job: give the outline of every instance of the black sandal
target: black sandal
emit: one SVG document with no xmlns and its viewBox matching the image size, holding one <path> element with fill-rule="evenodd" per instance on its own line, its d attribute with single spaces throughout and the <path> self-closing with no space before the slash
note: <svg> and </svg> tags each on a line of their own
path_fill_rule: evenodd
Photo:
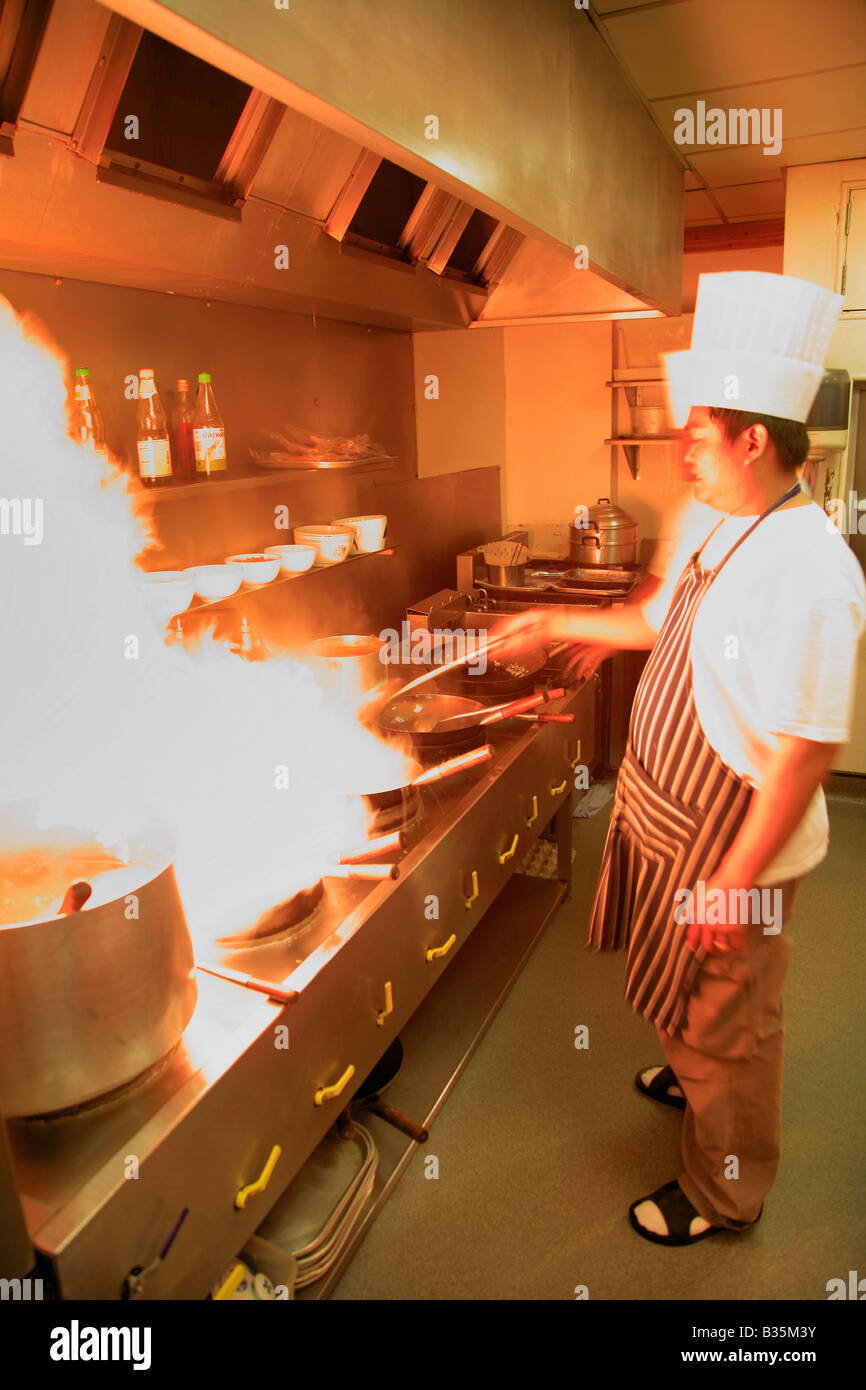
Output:
<svg viewBox="0 0 866 1390">
<path fill-rule="evenodd" d="M 747 1229 L 762 1217 L 763 1205 L 754 1222 L 733 1223 L 732 1227 L 710 1225 L 708 1229 L 695 1235 L 689 1235 L 692 1220 L 701 1215 L 692 1205 L 676 1179 L 646 1197 L 642 1197 L 629 1208 L 629 1219 L 634 1230 L 645 1239 L 662 1245 L 675 1246 L 690 1245 L 707 1237 L 727 1230 L 735 1233 Z M 635 1215 L 636 1209 L 643 1201 L 653 1201 L 664 1217 L 668 1230 L 668 1235 L 661 1235 L 651 1231 L 641 1225 Z"/>
<path fill-rule="evenodd" d="M 665 1065 L 648 1086 L 643 1083 L 641 1079 L 642 1073 L 650 1068 L 644 1067 L 638 1072 L 635 1078 L 635 1087 L 642 1094 L 654 1100 L 683 1111 L 686 1107 L 685 1098 L 668 1095 L 668 1091 L 671 1086 L 679 1086 L 678 1081 L 671 1067 Z"/>
<path fill-rule="evenodd" d="M 629 1208 L 629 1219 L 634 1230 L 644 1238 L 655 1243 L 671 1246 L 684 1246 L 694 1243 L 727 1228 L 710 1225 L 708 1229 L 695 1235 L 689 1235 L 691 1220 L 701 1215 L 694 1208 L 675 1179 L 648 1196 L 640 1199 Z M 635 1216 L 636 1207 L 646 1200 L 654 1202 L 664 1217 L 668 1230 L 668 1235 L 657 1234 L 642 1226 Z"/>
</svg>

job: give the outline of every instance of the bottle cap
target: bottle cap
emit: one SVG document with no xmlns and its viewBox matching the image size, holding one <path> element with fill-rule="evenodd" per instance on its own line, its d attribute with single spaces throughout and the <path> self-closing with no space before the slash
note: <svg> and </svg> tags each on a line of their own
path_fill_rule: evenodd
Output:
<svg viewBox="0 0 866 1390">
<path fill-rule="evenodd" d="M 177 379 L 177 390 L 180 392 L 185 392 L 189 390 L 189 383 L 188 379 Z"/>
<path fill-rule="evenodd" d="M 154 376 L 154 369 L 140 369 L 139 375 L 141 379 L 152 379 Z"/>
<path fill-rule="evenodd" d="M 211 374 L 206 372 L 200 372 L 198 375 L 198 383 L 211 383 Z"/>
<path fill-rule="evenodd" d="M 89 376 L 89 369 L 84 367 L 80 367 L 75 369 L 75 377 L 85 377 Z"/>
</svg>

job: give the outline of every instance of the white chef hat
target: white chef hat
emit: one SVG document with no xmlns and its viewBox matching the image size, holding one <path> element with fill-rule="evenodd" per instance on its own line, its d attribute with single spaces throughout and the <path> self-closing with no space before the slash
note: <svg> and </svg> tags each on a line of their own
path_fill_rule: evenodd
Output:
<svg viewBox="0 0 866 1390">
<path fill-rule="evenodd" d="M 844 300 L 842 296 L 800 278 L 765 272 L 728 272 L 703 275 L 699 277 L 691 350 L 665 355 L 669 404 L 676 428 L 683 428 L 693 405 L 745 411 L 805 422 L 820 385 L 828 346 Z"/>
</svg>

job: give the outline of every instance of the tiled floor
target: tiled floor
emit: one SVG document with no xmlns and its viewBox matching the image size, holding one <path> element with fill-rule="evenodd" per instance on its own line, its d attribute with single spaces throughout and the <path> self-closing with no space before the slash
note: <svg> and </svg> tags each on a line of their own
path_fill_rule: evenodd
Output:
<svg viewBox="0 0 866 1390">
<path fill-rule="evenodd" d="M 573 1299 L 576 1285 L 585 1284 L 591 1299 L 825 1299 L 827 1281 L 856 1269 L 866 1276 L 866 1006 L 866 804 L 834 798 L 830 803 L 831 855 L 803 884 L 789 931 L 796 944 L 785 990 L 787 1046 L 782 1164 L 760 1224 L 743 1237 L 721 1235 L 684 1250 L 659 1248 L 637 1238 L 626 1219 L 630 1202 L 679 1174 L 679 1114 L 642 1099 L 632 1087 L 637 1068 L 660 1061 L 654 1031 L 622 1001 L 622 956 L 592 956 L 583 945 L 585 921 L 606 830 L 607 812 L 575 824 L 576 856 L 571 900 L 562 905 L 435 1123 L 425 1153 L 439 1157 L 439 1178 L 428 1181 L 421 1156 L 412 1161 L 332 1296 L 338 1299 Z M 574 1048 L 576 1026 L 589 1026 L 589 1049 Z"/>
</svg>

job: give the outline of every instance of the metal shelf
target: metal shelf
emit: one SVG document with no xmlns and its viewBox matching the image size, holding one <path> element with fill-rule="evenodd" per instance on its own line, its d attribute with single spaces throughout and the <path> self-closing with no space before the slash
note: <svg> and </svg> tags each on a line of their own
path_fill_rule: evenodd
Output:
<svg viewBox="0 0 866 1390">
<path fill-rule="evenodd" d="M 637 481 L 640 477 L 640 472 L 638 452 L 638 447 L 649 444 L 664 444 L 669 445 L 679 439 L 679 435 L 667 435 L 619 437 L 608 438 L 604 442 L 607 446 L 615 445 L 623 448 L 632 477 Z"/>
<path fill-rule="evenodd" d="M 339 570 L 358 561 L 367 561 L 380 556 L 393 555 L 398 547 L 390 546 L 378 551 L 364 553 L 348 556 L 344 561 L 329 565 L 313 566 L 309 570 L 298 573 L 279 573 L 271 582 L 254 585 L 243 582 L 238 590 L 228 597 L 212 600 L 194 600 L 180 613 L 173 616 L 171 621 L 178 617 L 183 619 L 192 614 L 217 608 L 221 605 L 229 605 L 241 598 L 264 591 L 269 591 L 286 583 L 293 583 L 327 571 Z"/>
<path fill-rule="evenodd" d="M 610 380 L 605 383 L 605 387 L 615 387 L 619 388 L 626 387 L 649 386 L 663 386 L 667 383 L 665 377 L 658 377 L 654 378 L 638 378 L 629 380 L 623 379 Z"/>
<path fill-rule="evenodd" d="M 239 489 L 269 486 L 285 481 L 311 480 L 324 477 L 341 478 L 391 471 L 397 460 L 386 460 L 323 468 L 289 468 L 271 469 L 257 468 L 253 471 L 233 472 L 222 478 L 208 478 L 189 482 L 185 481 L 172 482 L 164 485 L 143 487 L 133 477 L 131 489 L 137 497 L 146 497 L 156 502 L 173 500 L 208 494 L 213 490 L 230 491 Z"/>
</svg>

